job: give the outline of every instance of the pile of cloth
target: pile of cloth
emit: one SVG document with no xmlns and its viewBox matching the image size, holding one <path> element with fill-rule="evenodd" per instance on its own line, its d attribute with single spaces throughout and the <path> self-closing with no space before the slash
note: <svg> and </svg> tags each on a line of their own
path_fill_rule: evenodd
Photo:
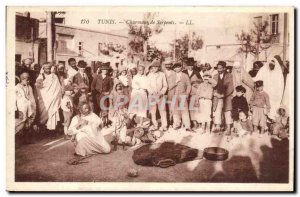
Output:
<svg viewBox="0 0 300 197">
<path fill-rule="evenodd" d="M 202 157 L 203 153 L 198 150 L 178 143 L 170 142 L 165 142 L 161 143 L 147 144 L 135 150 L 132 158 L 136 164 L 146 166 L 156 166 L 160 167 L 165 168 L 176 165 L 176 164 L 181 163 L 188 161 L 191 161 L 197 158 Z"/>
</svg>

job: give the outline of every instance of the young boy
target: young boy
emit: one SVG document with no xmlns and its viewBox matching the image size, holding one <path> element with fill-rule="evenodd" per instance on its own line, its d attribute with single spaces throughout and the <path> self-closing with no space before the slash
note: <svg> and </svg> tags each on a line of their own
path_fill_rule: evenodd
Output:
<svg viewBox="0 0 300 197">
<path fill-rule="evenodd" d="M 118 83 L 120 84 L 117 84 L 114 91 L 113 92 L 113 97 L 110 101 L 110 110 L 109 117 L 112 121 L 112 126 L 109 128 L 113 130 L 115 137 L 112 142 L 114 146 L 113 150 L 117 150 L 117 144 L 122 144 L 123 148 L 125 151 L 127 127 L 127 123 L 129 120 L 129 115 L 127 111 L 126 106 L 124 95 L 124 91 L 123 87 L 124 87 L 122 83 Z"/>
<path fill-rule="evenodd" d="M 280 138 L 286 138 L 288 137 L 289 129 L 289 117 L 287 111 L 285 107 L 281 106 L 277 111 L 278 116 L 275 118 L 275 122 L 273 126 L 273 135 L 275 135 L 279 137 Z"/>
<path fill-rule="evenodd" d="M 212 77 L 211 73 L 206 71 L 203 75 L 203 80 L 204 80 L 199 86 L 197 90 L 197 95 L 199 103 L 199 114 L 197 117 L 197 121 L 201 123 L 202 133 L 210 132 L 211 126 L 211 119 L 212 107 L 213 89 L 217 84 L 217 83 Z"/>
<path fill-rule="evenodd" d="M 248 134 L 252 134 L 253 130 L 253 126 L 251 120 L 248 119 L 247 112 L 242 110 L 241 110 L 238 112 L 239 120 L 234 122 L 234 129 L 238 136 L 244 136 Z"/>
<path fill-rule="evenodd" d="M 197 91 L 199 86 L 201 82 L 198 80 L 191 82 L 191 84 L 192 86 L 190 96 L 190 114 L 191 120 L 193 127 L 193 128 L 198 129 L 199 127 L 199 121 L 198 123 L 197 119 L 200 115 L 199 110 L 199 99 L 197 95 Z M 192 99 L 196 98 L 195 99 L 195 100 Z"/>
<path fill-rule="evenodd" d="M 270 111 L 271 106 L 270 105 L 269 97 L 267 93 L 263 91 L 263 81 L 260 80 L 255 82 L 256 89 L 253 94 L 251 99 L 250 100 L 250 104 L 252 111 L 253 117 L 252 121 L 253 121 L 254 132 L 257 133 L 258 131 L 258 126 L 262 127 L 261 128 L 261 133 L 264 133 L 265 131 L 266 124 L 267 120 L 267 115 Z"/>
<path fill-rule="evenodd" d="M 89 104 L 91 110 L 93 111 L 94 107 L 94 105 L 92 101 L 91 95 L 88 92 L 88 86 L 84 83 L 80 83 L 78 87 L 79 91 L 74 95 L 74 101 L 73 99 L 74 103 L 75 109 L 77 109 L 76 111 L 78 112 L 78 107 L 80 104 L 81 103 L 85 102 Z"/>
<path fill-rule="evenodd" d="M 248 103 L 244 95 L 246 93 L 246 89 L 242 86 L 240 85 L 235 88 L 236 90 L 236 95 L 232 100 L 232 117 L 234 121 L 238 121 L 239 119 L 239 111 L 243 110 L 245 114 L 246 112 L 246 116 L 248 116 L 249 108 Z"/>
<path fill-rule="evenodd" d="M 29 134 L 27 130 L 32 126 L 36 115 L 36 104 L 32 89 L 30 85 L 28 84 L 30 83 L 29 79 L 29 75 L 27 72 L 23 72 L 20 76 L 20 81 L 16 86 L 16 123 L 15 125 L 16 133 L 25 131 L 24 132 L 25 135 Z"/>
<path fill-rule="evenodd" d="M 73 100 L 72 96 L 74 88 L 72 86 L 68 85 L 66 85 L 64 89 L 64 95 L 61 102 L 61 108 L 63 112 L 64 121 L 63 123 L 64 129 L 65 139 L 69 139 L 68 134 L 68 129 L 70 125 L 72 116 L 73 116 L 74 109 L 73 108 Z"/>
</svg>

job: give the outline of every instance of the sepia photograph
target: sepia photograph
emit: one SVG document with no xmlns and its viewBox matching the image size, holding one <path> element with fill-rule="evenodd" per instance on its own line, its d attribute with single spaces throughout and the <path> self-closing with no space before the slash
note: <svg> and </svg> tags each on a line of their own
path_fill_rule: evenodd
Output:
<svg viewBox="0 0 300 197">
<path fill-rule="evenodd" d="M 7 6 L 7 20 L 7 51 L 6 78 L 7 104 L 6 109 L 7 123 L 7 191 L 270 191 L 294 191 L 294 84 L 294 7 L 96 7 L 21 7 Z"/>
</svg>

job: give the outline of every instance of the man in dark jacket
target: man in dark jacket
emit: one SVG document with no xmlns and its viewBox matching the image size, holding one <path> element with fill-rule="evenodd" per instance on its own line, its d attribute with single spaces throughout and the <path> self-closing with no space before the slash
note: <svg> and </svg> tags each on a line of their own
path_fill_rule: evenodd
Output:
<svg viewBox="0 0 300 197">
<path fill-rule="evenodd" d="M 101 69 L 100 67 L 101 73 L 99 74 L 95 74 L 93 78 L 93 80 L 91 84 L 91 89 L 92 93 L 96 96 L 96 105 L 99 111 L 108 111 L 108 110 L 102 109 L 101 110 L 100 102 L 103 97 L 109 95 L 111 92 L 113 88 L 113 80 L 108 74 L 109 70 L 111 70 L 109 61 L 106 63 L 102 64 Z M 107 97 L 104 102 L 105 108 L 107 108 L 108 109 L 109 105 L 109 100 Z"/>
<path fill-rule="evenodd" d="M 186 68 L 186 70 L 181 71 L 183 72 L 189 76 L 191 83 L 193 83 L 195 81 L 199 81 L 201 83 L 203 80 L 199 72 L 196 71 L 195 66 L 196 61 L 194 61 L 194 58 L 186 58 L 188 59 L 184 60 L 184 64 Z"/>
<path fill-rule="evenodd" d="M 231 134 L 231 129 L 232 119 L 231 115 L 232 105 L 232 96 L 234 89 L 233 81 L 233 77 L 231 73 L 228 73 L 224 70 L 226 70 L 226 62 L 222 61 L 219 61 L 217 65 L 217 69 L 218 73 L 213 76 L 214 80 L 216 80 L 217 84 L 214 89 L 213 107 L 214 115 L 214 123 L 216 126 L 216 130 L 220 130 L 220 126 L 222 123 L 222 114 L 223 114 L 225 118 L 226 128 L 226 134 L 229 135 Z"/>
<path fill-rule="evenodd" d="M 78 71 L 76 75 L 73 78 L 73 83 L 77 84 L 78 85 L 82 83 L 85 83 L 89 88 L 90 91 L 90 81 L 86 72 L 86 68 L 87 64 L 85 61 L 81 60 L 78 63 L 77 68 L 78 66 Z"/>
</svg>

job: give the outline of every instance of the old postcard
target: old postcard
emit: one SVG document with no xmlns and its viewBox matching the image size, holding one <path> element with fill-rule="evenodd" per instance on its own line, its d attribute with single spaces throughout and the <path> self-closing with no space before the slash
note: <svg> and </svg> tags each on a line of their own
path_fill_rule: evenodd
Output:
<svg viewBox="0 0 300 197">
<path fill-rule="evenodd" d="M 294 7 L 79 7 L 9 7 L 7 9 L 7 132 L 7 191 L 245 191 L 285 191 L 290 192 L 294 190 L 294 75 Z"/>
</svg>

